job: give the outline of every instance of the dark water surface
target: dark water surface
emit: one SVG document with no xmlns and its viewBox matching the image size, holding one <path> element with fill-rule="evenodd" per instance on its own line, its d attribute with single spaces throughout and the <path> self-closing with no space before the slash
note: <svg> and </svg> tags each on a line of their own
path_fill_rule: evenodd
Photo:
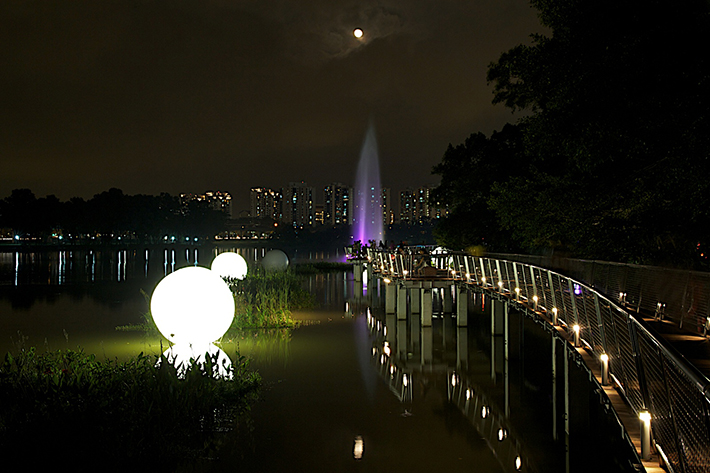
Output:
<svg viewBox="0 0 710 473">
<path fill-rule="evenodd" d="M 570 362 L 568 391 L 569 435 L 565 435 L 564 410 L 565 388 L 560 376 L 552 382 L 552 340 L 535 322 L 511 314 L 508 344 L 508 361 L 504 361 L 501 336 L 491 334 L 490 300 L 472 295 L 468 328 L 458 328 L 450 315 L 435 315 L 432 328 L 421 328 L 415 316 L 399 322 L 383 313 L 383 286 L 360 287 L 352 281 L 352 273 L 338 272 L 311 276 L 304 282 L 318 300 L 319 308 L 294 315 L 310 323 L 293 331 L 249 331 L 221 345 L 231 357 L 238 351 L 250 358 L 265 380 L 263 398 L 253 409 L 251 419 L 226 437 L 217 458 L 188 467 L 184 471 L 320 472 L 325 471 L 418 472 L 489 472 L 516 471 L 513 459 L 520 457 L 521 471 L 631 471 L 629 459 L 612 416 L 607 413 L 584 370 Z M 110 357 L 122 357 L 143 352 L 159 354 L 161 342 L 136 332 L 115 331 L 115 326 L 140 323 L 149 305 L 141 291 L 150 294 L 161 277 L 179 267 L 196 263 L 207 266 L 215 253 L 188 247 L 151 250 L 74 252 L 0 253 L 0 349 L 6 351 L 22 344 L 53 349 L 82 347 L 86 351 Z M 264 250 L 238 250 L 249 261 L 257 261 Z M 300 255 L 300 259 L 340 259 L 340 255 Z M 564 366 L 562 348 L 553 355 L 557 367 Z"/>
</svg>

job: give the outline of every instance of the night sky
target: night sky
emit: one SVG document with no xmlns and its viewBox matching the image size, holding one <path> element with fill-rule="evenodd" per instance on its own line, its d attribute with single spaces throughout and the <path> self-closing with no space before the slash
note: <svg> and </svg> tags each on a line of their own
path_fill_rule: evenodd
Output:
<svg viewBox="0 0 710 473">
<path fill-rule="evenodd" d="M 353 184 L 360 151 L 370 119 L 376 128 L 383 185 L 394 189 L 438 183 L 430 168 L 440 161 L 449 143 L 458 144 L 473 132 L 491 133 L 517 117 L 501 105 L 492 106 L 492 89 L 485 81 L 487 65 L 516 44 L 530 42 L 529 34 L 541 30 L 535 12 L 525 0 L 389 0 L 377 1 L 311 0 L 307 2 L 260 0 L 86 0 L 2 0 L 0 14 L 0 199 L 16 188 L 31 188 L 39 198 L 52 193 L 64 201 L 74 196 L 87 198 L 115 186 L 130 195 L 224 190 L 234 194 L 238 210 L 247 209 L 250 186 L 283 187 L 290 181 L 305 181 L 317 188 L 334 181 Z M 360 41 L 352 34 L 356 26 L 365 30 Z"/>
</svg>

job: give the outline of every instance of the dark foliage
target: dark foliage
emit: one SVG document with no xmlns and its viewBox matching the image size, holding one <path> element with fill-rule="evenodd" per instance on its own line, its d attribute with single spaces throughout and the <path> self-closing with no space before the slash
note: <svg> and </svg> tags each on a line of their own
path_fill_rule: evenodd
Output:
<svg viewBox="0 0 710 473">
<path fill-rule="evenodd" d="M 16 189 L 6 198 L 0 201 L 0 228 L 10 229 L 23 237 L 29 236 L 42 241 L 57 233 L 76 242 L 97 237 L 101 241 L 111 241 L 119 238 L 149 243 L 158 243 L 167 235 L 180 237 L 212 237 L 224 229 L 225 214 L 209 207 L 209 203 L 202 201 L 192 201 L 181 207 L 179 198 L 163 193 L 158 196 L 144 195 L 126 195 L 119 189 L 112 188 L 99 194 L 87 201 L 80 198 L 73 198 L 66 202 L 61 202 L 53 195 L 37 199 L 30 189 Z"/>
<path fill-rule="evenodd" d="M 172 470 L 180 463 L 203 457 L 216 447 L 219 437 L 254 401 L 260 382 L 259 375 L 249 370 L 245 359 L 238 356 L 231 378 L 216 377 L 215 359 L 204 364 L 192 363 L 183 376 L 166 359 L 141 354 L 125 362 L 96 360 L 95 356 L 76 351 L 37 353 L 33 348 L 7 355 L 0 371 L 0 444 L 3 452 L 11 452 L 15 461 L 27 468 L 54 466 L 67 461 L 74 471 L 93 471 L 99 463 L 102 469 L 114 471 L 127 467 L 138 467 L 142 470 L 159 466 Z"/>
<path fill-rule="evenodd" d="M 577 256 L 642 263 L 699 266 L 710 232 L 710 132 L 710 60 L 708 56 L 710 18 L 707 2 L 701 0 L 603 1 L 573 0 L 567 1 L 531 0 L 550 34 L 532 36 L 532 45 L 519 45 L 501 55 L 489 68 L 488 79 L 494 86 L 494 102 L 527 112 L 516 124 L 522 136 L 519 157 L 525 164 L 513 169 L 502 169 L 493 181 L 474 178 L 468 192 L 476 197 L 488 194 L 478 211 L 488 217 L 491 226 L 504 230 L 526 250 L 563 250 Z M 499 162 L 499 150 L 489 146 L 484 137 L 478 139 L 475 148 L 491 163 Z M 442 186 L 453 187 L 443 173 Z M 461 183 L 464 178 L 452 176 Z"/>
</svg>

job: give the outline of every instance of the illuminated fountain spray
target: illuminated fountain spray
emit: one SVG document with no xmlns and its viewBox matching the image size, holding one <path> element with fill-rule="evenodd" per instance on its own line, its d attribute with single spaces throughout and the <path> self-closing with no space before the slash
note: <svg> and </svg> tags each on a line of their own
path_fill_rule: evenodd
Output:
<svg viewBox="0 0 710 473">
<path fill-rule="evenodd" d="M 383 239 L 383 217 L 381 203 L 381 192 L 377 143 L 373 124 L 370 122 L 362 148 L 358 166 L 354 191 L 353 236 L 353 241 L 360 241 L 365 245 L 370 239 L 378 242 Z"/>
</svg>

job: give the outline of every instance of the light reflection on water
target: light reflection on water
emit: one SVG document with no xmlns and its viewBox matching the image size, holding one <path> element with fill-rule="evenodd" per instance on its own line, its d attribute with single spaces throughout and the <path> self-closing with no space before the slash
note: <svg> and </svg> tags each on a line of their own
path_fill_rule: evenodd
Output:
<svg viewBox="0 0 710 473">
<path fill-rule="evenodd" d="M 536 360 L 549 358 L 549 343 L 541 330 L 523 319 L 511 321 L 510 361 L 503 360 L 500 337 L 491 336 L 487 298 L 473 298 L 469 327 L 456 327 L 452 317 L 435 315 L 432 327 L 421 327 L 416 316 L 403 322 L 383 313 L 384 287 L 377 281 L 355 282 L 348 271 L 311 275 L 304 284 L 316 297 L 317 309 L 293 314 L 310 324 L 295 330 L 244 331 L 223 339 L 220 348 L 234 359 L 237 352 L 248 357 L 265 379 L 264 400 L 254 407 L 249 429 L 239 430 L 226 439 L 219 458 L 198 467 L 205 471 L 233 471 L 236 465 L 246 471 L 476 471 L 483 472 L 514 471 L 499 448 L 517 444 L 525 471 L 564 471 L 564 444 L 553 438 L 550 367 Z M 114 330 L 117 325 L 140 323 L 148 305 L 140 290 L 149 294 L 163 275 L 193 263 L 206 264 L 222 249 L 200 254 L 196 248 L 72 252 L 0 253 L 0 349 L 8 350 L 26 338 L 25 344 L 52 349 L 81 348 L 90 353 L 121 358 L 141 352 L 159 354 L 166 348 L 156 336 Z M 266 249 L 239 249 L 247 261 L 256 262 Z M 579 445 L 588 439 L 579 433 L 580 441 L 571 443 L 582 459 L 589 455 Z M 572 393 L 592 405 L 594 396 L 581 389 Z M 576 433 L 586 430 L 601 435 L 579 421 Z M 435 312 L 442 305 L 435 296 Z M 593 447 L 602 450 L 604 445 L 597 442 Z"/>
</svg>

